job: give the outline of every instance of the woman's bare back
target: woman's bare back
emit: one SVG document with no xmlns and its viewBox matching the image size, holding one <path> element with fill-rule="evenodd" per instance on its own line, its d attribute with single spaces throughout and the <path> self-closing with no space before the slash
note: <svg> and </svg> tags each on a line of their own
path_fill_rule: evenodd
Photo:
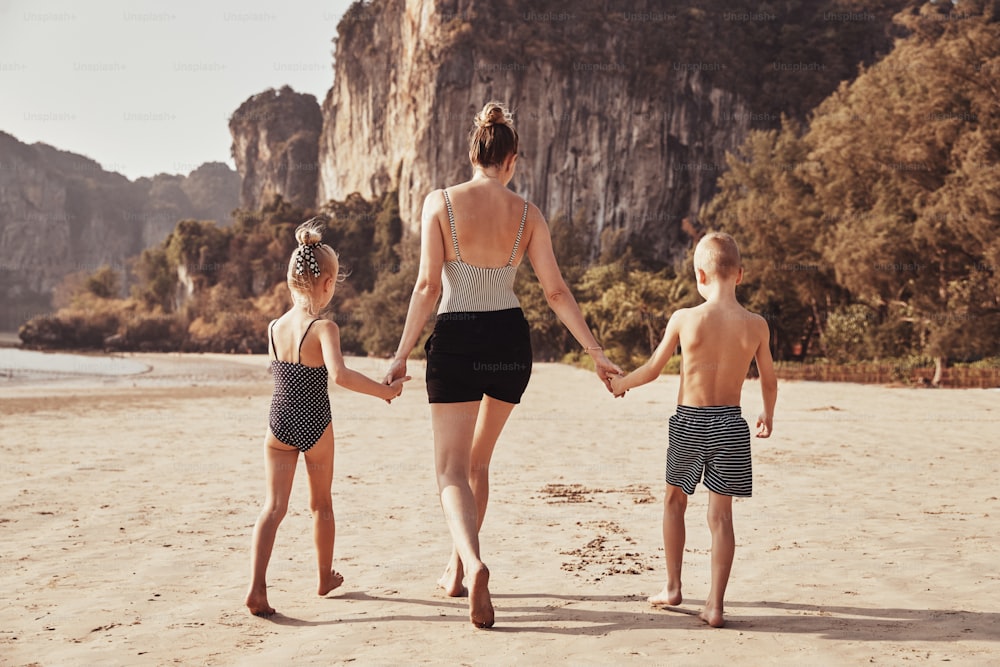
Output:
<svg viewBox="0 0 1000 667">
<path fill-rule="evenodd" d="M 481 267 L 496 268 L 507 264 L 516 240 L 526 200 L 498 183 L 488 180 L 464 182 L 447 190 L 452 205 L 461 260 L 468 264 Z M 451 238 L 446 209 L 442 205 L 443 215 L 438 215 L 438 222 L 445 248 L 445 261 L 456 261 L 456 257 Z M 529 215 L 518 251 L 514 259 L 514 266 L 519 264 L 530 239 L 531 219 Z"/>
</svg>

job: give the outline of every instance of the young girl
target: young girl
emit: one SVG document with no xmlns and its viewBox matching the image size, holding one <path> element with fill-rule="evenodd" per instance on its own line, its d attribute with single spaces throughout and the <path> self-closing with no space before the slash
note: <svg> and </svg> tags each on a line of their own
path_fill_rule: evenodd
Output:
<svg viewBox="0 0 1000 667">
<path fill-rule="evenodd" d="M 319 574 L 318 594 L 322 597 L 342 584 L 344 578 L 332 568 L 335 531 L 331 494 L 334 445 L 328 389 L 328 371 L 337 384 L 351 390 L 376 396 L 389 402 L 402 393 L 402 385 L 409 377 L 381 384 L 346 367 L 340 349 L 339 329 L 336 323 L 316 316 L 330 303 L 339 280 L 339 260 L 333 249 L 321 242 L 323 225 L 314 219 L 299 226 L 296 231 L 298 245 L 288 264 L 287 281 L 294 305 L 289 311 L 269 324 L 268 331 L 274 389 L 270 410 L 269 428 L 265 440 L 266 500 L 254 528 L 251 555 L 251 581 L 245 604 L 253 615 L 268 617 L 276 612 L 267 601 L 266 572 L 277 529 L 286 512 L 299 452 L 304 453 L 310 488 L 310 501 Z"/>
</svg>

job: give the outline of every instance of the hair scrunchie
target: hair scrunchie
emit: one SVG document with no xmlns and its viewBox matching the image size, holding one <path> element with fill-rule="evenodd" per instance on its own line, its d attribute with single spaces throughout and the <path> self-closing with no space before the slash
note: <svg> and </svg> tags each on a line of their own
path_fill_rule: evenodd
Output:
<svg viewBox="0 0 1000 667">
<path fill-rule="evenodd" d="M 297 249 L 295 254 L 296 274 L 301 275 L 305 273 L 307 269 L 311 271 L 312 275 L 317 278 L 321 276 L 321 270 L 315 256 L 314 249 L 320 244 L 300 244 Z"/>
</svg>

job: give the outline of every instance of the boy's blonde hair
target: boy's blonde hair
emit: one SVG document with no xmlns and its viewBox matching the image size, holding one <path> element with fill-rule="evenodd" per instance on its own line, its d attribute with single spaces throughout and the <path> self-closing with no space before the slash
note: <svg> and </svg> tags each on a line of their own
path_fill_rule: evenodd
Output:
<svg viewBox="0 0 1000 667">
<path fill-rule="evenodd" d="M 319 311 L 314 301 L 315 289 L 325 277 L 331 277 L 339 283 L 345 278 L 340 274 L 338 255 L 330 246 L 322 242 L 322 233 L 326 227 L 325 218 L 315 217 L 299 225 L 295 232 L 295 237 L 299 245 L 293 252 L 289 261 L 286 279 L 294 304 L 303 305 L 311 315 L 316 315 Z"/>
<path fill-rule="evenodd" d="M 696 247 L 694 255 L 694 266 L 709 275 L 724 279 L 732 277 L 742 266 L 740 251 L 733 237 L 728 234 L 720 232 L 709 232 L 701 239 Z"/>
</svg>

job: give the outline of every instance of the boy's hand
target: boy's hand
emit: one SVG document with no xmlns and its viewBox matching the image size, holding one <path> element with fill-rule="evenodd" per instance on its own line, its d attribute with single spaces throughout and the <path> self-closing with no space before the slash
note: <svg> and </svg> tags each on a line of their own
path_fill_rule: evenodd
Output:
<svg viewBox="0 0 1000 667">
<path fill-rule="evenodd" d="M 621 374 L 609 376 L 609 379 L 612 392 L 616 398 L 624 396 L 627 391 L 628 390 L 622 389 L 622 385 L 626 376 L 624 372 L 619 373 Z"/>
<path fill-rule="evenodd" d="M 758 417 L 756 424 L 757 430 L 756 436 L 759 438 L 767 438 L 770 436 L 772 429 L 772 417 L 762 412 Z"/>
</svg>

